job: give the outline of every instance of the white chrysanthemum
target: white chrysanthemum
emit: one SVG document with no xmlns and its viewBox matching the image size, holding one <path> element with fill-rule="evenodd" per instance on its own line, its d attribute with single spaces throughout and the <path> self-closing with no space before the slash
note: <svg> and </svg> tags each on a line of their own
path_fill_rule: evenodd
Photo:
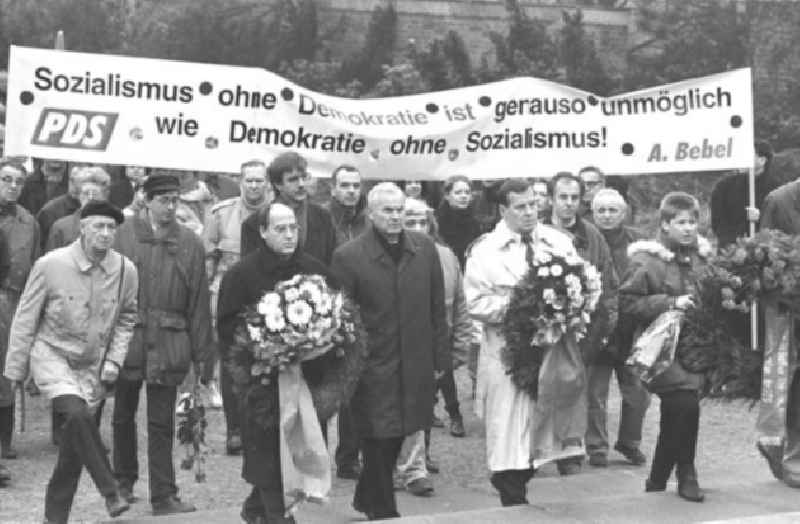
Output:
<svg viewBox="0 0 800 524">
<path fill-rule="evenodd" d="M 286 324 L 283 313 L 279 310 L 277 310 L 265 315 L 265 324 L 268 330 L 275 332 L 285 329 Z"/>
<path fill-rule="evenodd" d="M 552 304 L 555 301 L 557 297 L 556 292 L 551 288 L 547 288 L 543 290 L 542 297 L 544 301 L 548 304 Z"/>
<path fill-rule="evenodd" d="M 564 258 L 568 265 L 574 266 L 577 265 L 581 265 L 584 261 L 581 257 L 576 255 L 571 254 Z"/>
<path fill-rule="evenodd" d="M 569 274 L 565 276 L 564 281 L 568 288 L 580 288 L 581 286 L 580 279 L 577 275 L 573 274 Z"/>
<path fill-rule="evenodd" d="M 296 301 L 300 298 L 300 294 L 297 288 L 291 288 L 285 289 L 285 297 L 286 301 L 290 303 Z"/>
<path fill-rule="evenodd" d="M 546 266 L 542 266 L 538 268 L 537 275 L 538 277 L 542 277 L 544 278 L 549 276 L 550 275 L 550 271 L 548 267 Z"/>
<path fill-rule="evenodd" d="M 316 304 L 316 310 L 319 314 L 324 315 L 329 314 L 333 305 L 333 298 L 328 293 L 322 293 L 320 300 Z"/>
<path fill-rule="evenodd" d="M 563 274 L 563 270 L 562 266 L 558 264 L 553 264 L 555 265 L 550 266 L 550 274 L 555 277 L 559 277 Z"/>
<path fill-rule="evenodd" d="M 280 296 L 276 293 L 271 292 L 264 295 L 258 304 L 257 309 L 258 313 L 264 316 L 268 315 L 273 314 L 280 308 Z"/>
<path fill-rule="evenodd" d="M 286 311 L 288 321 L 292 324 L 299 327 L 307 325 L 313 313 L 313 310 L 309 304 L 302 300 L 298 300 L 289 304 Z"/>
<path fill-rule="evenodd" d="M 539 264 L 549 264 L 552 260 L 552 255 L 548 252 L 544 250 L 537 250 L 534 256 L 534 260 Z"/>
<path fill-rule="evenodd" d="M 251 340 L 255 342 L 259 342 L 263 341 L 261 329 L 257 326 L 247 325 L 248 332 Z"/>
</svg>

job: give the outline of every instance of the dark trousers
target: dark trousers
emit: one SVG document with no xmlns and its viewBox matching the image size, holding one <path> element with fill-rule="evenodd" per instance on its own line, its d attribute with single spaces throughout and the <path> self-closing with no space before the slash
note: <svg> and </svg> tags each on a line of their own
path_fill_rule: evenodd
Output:
<svg viewBox="0 0 800 524">
<path fill-rule="evenodd" d="M 359 463 L 359 452 L 360 446 L 354 423 L 349 405 L 342 405 L 338 414 L 338 433 L 339 439 L 335 455 L 335 461 L 338 469 L 348 469 L 358 467 Z"/>
<path fill-rule="evenodd" d="M 699 396 L 697 391 L 687 390 L 660 394 L 661 402 L 660 415 L 660 430 L 650 472 L 650 481 L 657 486 L 664 486 L 671 475 L 674 466 L 685 467 L 694 465 L 698 432 L 699 418 Z"/>
<path fill-rule="evenodd" d="M 397 510 L 393 481 L 393 472 L 403 443 L 404 437 L 393 437 L 391 438 L 366 438 L 362 440 L 363 467 L 356 486 L 353 505 L 354 509 L 367 515 L 370 519 L 399 517 Z"/>
<path fill-rule="evenodd" d="M 498 491 L 500 495 L 501 503 L 504 506 L 523 505 L 528 503 L 526 496 L 527 492 L 526 484 L 534 475 L 534 469 L 526 469 L 522 470 L 505 470 L 493 472 L 490 478 L 490 482 Z"/>
<path fill-rule="evenodd" d="M 585 438 L 587 450 L 590 455 L 595 453 L 606 454 L 609 448 L 607 424 L 607 403 L 609 394 L 612 371 L 616 376 L 621 396 L 621 407 L 617 443 L 636 450 L 641 443 L 643 422 L 651 397 L 639 378 L 623 363 L 610 364 L 602 363 L 593 363 L 587 367 L 587 388 L 588 420 Z"/>
<path fill-rule="evenodd" d="M 53 444 L 57 446 L 59 445 L 60 437 L 65 420 L 65 416 L 57 411 L 54 406 L 51 406 L 51 439 Z M 95 421 L 98 428 L 100 427 L 102 420 L 102 415 L 105 403 L 105 399 L 100 401 L 100 402 L 95 411 L 94 416 Z"/>
<path fill-rule="evenodd" d="M 284 517 L 285 509 L 284 500 L 282 489 L 276 490 L 260 488 L 253 485 L 251 492 L 243 503 L 242 516 L 250 520 L 255 521 L 260 517 L 265 518 L 267 524 L 290 524 L 295 522 L 293 517 Z"/>
<path fill-rule="evenodd" d="M 54 398 L 52 402 L 53 408 L 64 419 L 56 465 L 46 490 L 45 505 L 45 517 L 48 522 L 67 523 L 74 495 L 77 489 L 82 469 L 85 466 L 102 496 L 107 497 L 116 494 L 116 485 L 95 420 L 87 405 L 86 401 L 75 395 L 62 395 Z"/>
<path fill-rule="evenodd" d="M 233 390 L 233 382 L 227 367 L 224 362 L 220 364 L 220 387 L 223 404 L 223 410 L 226 424 L 227 436 L 240 435 L 240 410 L 237 397 Z"/>
<path fill-rule="evenodd" d="M 445 409 L 451 419 L 460 419 L 461 415 L 453 370 L 447 370 L 437 381 L 437 390 L 442 392 L 445 403 Z"/>
<path fill-rule="evenodd" d="M 177 494 L 172 453 L 175 436 L 175 410 L 177 391 L 176 386 L 168 386 L 146 383 L 147 407 L 148 460 L 151 502 L 156 502 Z M 136 415 L 141 389 L 143 382 L 119 379 L 115 390 L 115 406 L 113 418 L 114 451 L 113 458 L 115 475 L 120 484 L 131 488 L 138 478 L 137 440 Z"/>
</svg>

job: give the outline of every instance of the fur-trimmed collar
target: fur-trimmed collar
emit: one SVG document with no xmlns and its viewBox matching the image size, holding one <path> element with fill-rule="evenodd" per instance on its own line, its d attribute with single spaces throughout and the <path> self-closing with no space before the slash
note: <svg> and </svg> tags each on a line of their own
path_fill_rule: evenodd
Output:
<svg viewBox="0 0 800 524">
<path fill-rule="evenodd" d="M 676 253 L 669 249 L 661 242 L 657 240 L 643 240 L 634 242 L 628 246 L 627 253 L 630 258 L 639 253 L 647 253 L 658 257 L 664 261 L 669 262 L 675 259 Z M 713 249 L 709 240 L 702 236 L 698 236 L 697 249 L 697 254 L 703 258 L 707 258 L 712 255 Z"/>
</svg>

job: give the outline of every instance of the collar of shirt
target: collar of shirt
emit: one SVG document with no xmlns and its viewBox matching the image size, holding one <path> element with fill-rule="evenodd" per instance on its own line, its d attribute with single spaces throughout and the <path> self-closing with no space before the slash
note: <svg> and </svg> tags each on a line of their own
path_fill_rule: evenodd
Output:
<svg viewBox="0 0 800 524">
<path fill-rule="evenodd" d="M 513 231 L 506 224 L 505 220 L 501 220 L 497 225 L 494 232 L 497 234 L 497 238 L 500 244 L 504 248 L 513 243 L 524 245 L 521 234 Z M 535 240 L 537 237 L 538 224 L 531 232 L 531 237 Z"/>
<path fill-rule="evenodd" d="M 81 244 L 80 238 L 72 243 L 69 248 L 78 268 L 81 272 L 86 273 L 90 271 L 92 267 L 99 267 L 107 274 L 114 270 L 114 264 L 110 256 L 111 250 L 109 250 L 103 260 L 98 263 L 91 261 L 87 256 Z"/>
</svg>

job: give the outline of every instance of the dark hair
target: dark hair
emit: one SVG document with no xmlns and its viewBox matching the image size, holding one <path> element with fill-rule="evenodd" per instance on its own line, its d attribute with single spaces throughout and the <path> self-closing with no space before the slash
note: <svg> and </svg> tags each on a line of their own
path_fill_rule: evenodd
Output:
<svg viewBox="0 0 800 524">
<path fill-rule="evenodd" d="M 496 194 L 496 200 L 498 204 L 505 206 L 509 206 L 509 193 L 524 193 L 531 187 L 531 183 L 527 179 L 521 178 L 511 178 L 504 181 L 497 191 Z"/>
<path fill-rule="evenodd" d="M 754 145 L 755 151 L 757 156 L 766 158 L 766 162 L 764 166 L 764 172 L 767 172 L 772 162 L 774 155 L 774 151 L 771 145 L 768 141 L 764 140 L 755 140 Z"/>
<path fill-rule="evenodd" d="M 445 194 L 450 193 L 457 182 L 463 182 L 467 184 L 471 188 L 470 179 L 464 175 L 454 175 L 447 178 L 444 183 L 443 189 Z"/>
<path fill-rule="evenodd" d="M 240 169 L 240 173 L 244 173 L 245 168 L 256 167 L 262 167 L 266 172 L 267 167 L 265 162 L 259 159 L 251 159 L 241 164 Z"/>
<path fill-rule="evenodd" d="M 19 171 L 24 175 L 27 176 L 28 174 L 27 170 L 22 162 L 18 158 L 10 157 L 0 159 L 0 170 L 5 167 L 10 167 Z"/>
<path fill-rule="evenodd" d="M 567 180 L 577 182 L 579 186 L 580 197 L 582 198 L 585 193 L 585 185 L 581 178 L 570 172 L 564 171 L 555 174 L 550 180 L 548 184 L 548 193 L 551 197 L 554 196 L 555 187 L 559 181 L 563 180 Z"/>
<path fill-rule="evenodd" d="M 307 166 L 307 162 L 300 154 L 293 152 L 287 152 L 278 156 L 271 162 L 267 168 L 267 174 L 272 185 L 276 187 L 283 183 L 283 177 L 285 173 L 297 170 L 305 170 Z"/>
<path fill-rule="evenodd" d="M 334 186 L 336 185 L 339 172 L 342 171 L 360 173 L 360 171 L 355 166 L 348 164 L 343 164 L 336 167 L 333 171 L 331 175 L 331 181 Z"/>
<path fill-rule="evenodd" d="M 599 168 L 595 166 L 591 165 L 583 167 L 579 170 L 578 174 L 579 178 L 584 172 L 588 172 L 590 171 L 598 173 L 600 175 L 601 179 L 605 179 L 605 175 L 603 171 Z"/>
<path fill-rule="evenodd" d="M 669 192 L 662 200 L 659 207 L 660 222 L 668 222 L 675 218 L 681 212 L 690 210 L 696 219 L 699 218 L 700 208 L 698 200 L 693 196 L 684 192 Z"/>
</svg>

